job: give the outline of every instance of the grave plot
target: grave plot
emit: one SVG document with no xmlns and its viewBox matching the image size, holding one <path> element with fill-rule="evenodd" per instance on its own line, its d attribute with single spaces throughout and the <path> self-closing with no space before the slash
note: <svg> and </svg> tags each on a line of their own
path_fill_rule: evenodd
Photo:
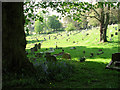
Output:
<svg viewBox="0 0 120 90">
<path fill-rule="evenodd" d="M 116 53 L 112 54 L 112 59 L 106 67 L 106 69 L 115 69 L 120 71 L 120 53 Z"/>
</svg>

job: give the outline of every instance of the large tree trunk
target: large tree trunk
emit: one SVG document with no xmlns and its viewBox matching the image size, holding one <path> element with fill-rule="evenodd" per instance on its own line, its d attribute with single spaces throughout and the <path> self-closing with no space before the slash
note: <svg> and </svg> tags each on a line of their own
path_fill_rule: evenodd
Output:
<svg viewBox="0 0 120 90">
<path fill-rule="evenodd" d="M 33 65 L 31 64 L 27 58 L 26 53 L 25 55 L 26 41 L 24 29 L 24 20 L 23 7 L 23 3 L 21 2 L 6 2 L 8 3 L 4 2 L 6 3 L 2 3 L 2 29 L 3 27 L 2 36 L 2 62 L 3 72 L 7 71 L 8 72 L 21 72 L 23 70 L 34 71 Z"/>
<path fill-rule="evenodd" d="M 101 8 L 101 20 L 100 24 L 101 22 L 100 29 L 100 42 L 107 42 L 107 36 L 106 38 L 107 33 L 107 29 L 109 22 L 109 15 L 110 5 L 108 3 L 108 11 L 105 15 L 104 12 L 104 4 L 101 4 L 103 8 Z M 106 14 L 106 18 L 105 20 L 105 16 Z"/>
<path fill-rule="evenodd" d="M 103 33 L 104 27 L 104 8 L 102 8 L 103 7 L 103 4 L 101 4 L 102 7 L 101 6 L 101 17 L 100 21 L 101 19 L 100 24 L 100 42 L 103 42 L 101 41 L 105 42 L 103 40 L 103 35 L 104 31 Z"/>
</svg>

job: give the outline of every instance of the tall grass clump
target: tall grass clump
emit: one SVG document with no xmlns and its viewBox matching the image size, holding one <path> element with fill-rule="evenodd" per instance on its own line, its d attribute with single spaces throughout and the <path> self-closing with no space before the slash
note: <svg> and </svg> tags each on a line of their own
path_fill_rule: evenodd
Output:
<svg viewBox="0 0 120 90">
<path fill-rule="evenodd" d="M 60 81 L 61 81 L 70 77 L 72 74 L 74 70 L 74 66 L 71 64 L 67 62 L 63 61 L 52 62 L 50 61 L 45 61 L 41 63 L 37 63 L 39 64 L 35 66 L 35 67 L 37 71 L 37 75 L 36 73 L 37 77 L 37 80 L 41 81 L 39 82 L 44 82 L 49 80 Z"/>
</svg>

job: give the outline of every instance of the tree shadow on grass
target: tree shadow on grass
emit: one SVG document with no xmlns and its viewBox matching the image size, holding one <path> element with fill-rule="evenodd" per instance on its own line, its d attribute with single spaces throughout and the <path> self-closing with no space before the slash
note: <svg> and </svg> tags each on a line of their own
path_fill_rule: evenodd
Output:
<svg viewBox="0 0 120 90">
<path fill-rule="evenodd" d="M 27 44 L 36 43 L 40 42 L 39 43 L 46 41 L 44 40 L 30 40 L 32 41 L 27 41 Z"/>
<path fill-rule="evenodd" d="M 118 41 L 108 41 L 108 43 L 117 43 L 118 45 Z"/>
<path fill-rule="evenodd" d="M 72 58 L 72 59 L 77 58 L 78 59 L 84 56 L 86 56 L 87 59 L 95 59 L 100 58 L 107 59 L 111 59 L 112 58 L 112 54 L 118 52 L 118 47 L 108 48 L 93 48 L 95 47 L 91 48 L 87 48 L 86 46 L 74 46 L 70 47 L 64 47 L 61 49 L 55 49 L 55 52 L 50 53 L 53 54 L 57 54 L 63 51 L 61 50 L 64 49 L 64 52 L 69 53 L 70 53 L 70 54 Z M 90 57 L 91 53 L 93 53 L 93 57 Z M 75 49 L 70 49 L 73 47 L 77 48 Z M 45 48 L 41 49 L 45 51 Z M 102 49 L 102 51 L 98 51 L 101 49 Z M 82 52 L 85 51 L 85 54 Z M 101 54 L 102 52 L 103 50 L 103 54 Z"/>
</svg>

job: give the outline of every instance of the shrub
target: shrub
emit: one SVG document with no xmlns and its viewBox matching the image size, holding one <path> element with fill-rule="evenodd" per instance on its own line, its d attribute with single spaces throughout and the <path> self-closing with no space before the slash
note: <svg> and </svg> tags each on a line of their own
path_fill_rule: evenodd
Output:
<svg viewBox="0 0 120 90">
<path fill-rule="evenodd" d="M 66 25 L 68 26 L 64 29 L 67 31 L 71 31 L 76 29 L 76 28 L 73 23 L 70 23 Z"/>
<path fill-rule="evenodd" d="M 70 64 L 62 61 L 52 62 L 48 61 L 50 62 L 45 61 L 44 63 L 40 63 L 37 67 L 36 65 L 36 69 L 37 69 L 39 74 L 38 75 L 40 76 L 37 76 L 39 81 L 43 81 L 52 80 L 59 81 L 63 80 L 67 78 L 72 74 L 73 70 L 74 67 Z"/>
</svg>

